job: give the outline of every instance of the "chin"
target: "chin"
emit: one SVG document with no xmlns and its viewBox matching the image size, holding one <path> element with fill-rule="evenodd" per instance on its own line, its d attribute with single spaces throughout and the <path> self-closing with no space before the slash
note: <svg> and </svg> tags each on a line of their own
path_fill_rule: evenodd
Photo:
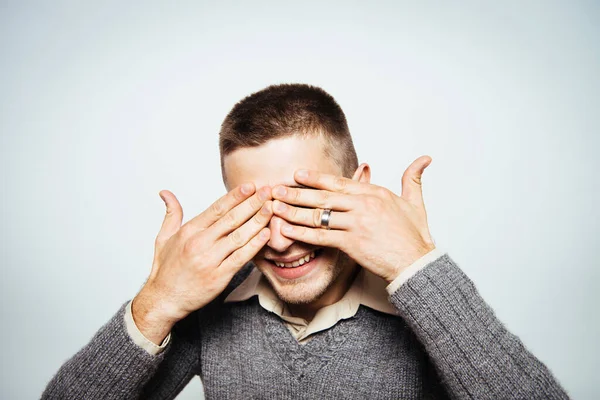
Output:
<svg viewBox="0 0 600 400">
<path fill-rule="evenodd" d="M 265 276 L 279 298 L 287 304 L 308 304 L 316 301 L 328 290 L 338 277 L 343 269 L 343 265 L 339 261 L 340 250 L 330 248 L 320 248 L 307 255 L 308 260 L 301 265 L 291 266 L 287 263 L 283 267 L 280 263 L 258 256 L 254 261 L 258 268 Z"/>
</svg>

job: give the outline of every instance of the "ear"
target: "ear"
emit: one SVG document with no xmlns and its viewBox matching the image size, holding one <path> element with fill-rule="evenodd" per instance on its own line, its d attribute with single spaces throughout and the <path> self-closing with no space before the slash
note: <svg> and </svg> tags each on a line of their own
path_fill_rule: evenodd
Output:
<svg viewBox="0 0 600 400">
<path fill-rule="evenodd" d="M 367 163 L 362 163 L 357 169 L 354 174 L 352 178 L 352 180 L 357 181 L 363 183 L 370 183 L 371 174 L 370 167 Z"/>
</svg>

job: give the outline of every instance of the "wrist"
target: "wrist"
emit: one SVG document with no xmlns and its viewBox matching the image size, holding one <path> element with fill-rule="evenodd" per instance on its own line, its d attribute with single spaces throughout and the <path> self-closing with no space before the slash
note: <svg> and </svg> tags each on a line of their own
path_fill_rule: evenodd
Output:
<svg viewBox="0 0 600 400">
<path fill-rule="evenodd" d="M 434 244 L 424 244 L 423 246 L 408 254 L 406 253 L 403 255 L 405 256 L 402 261 L 398 262 L 392 269 L 392 272 L 388 276 L 384 278 L 387 283 L 390 284 L 396 280 L 405 270 L 413 265 L 422 258 L 437 248 Z"/>
<path fill-rule="evenodd" d="M 177 317 L 174 313 L 170 312 L 168 307 L 164 304 L 159 296 L 157 296 L 145 287 L 138 294 L 132 301 L 131 307 L 132 317 L 136 326 L 143 336 L 157 345 L 160 345 L 170 332 L 176 322 L 184 317 Z"/>
</svg>

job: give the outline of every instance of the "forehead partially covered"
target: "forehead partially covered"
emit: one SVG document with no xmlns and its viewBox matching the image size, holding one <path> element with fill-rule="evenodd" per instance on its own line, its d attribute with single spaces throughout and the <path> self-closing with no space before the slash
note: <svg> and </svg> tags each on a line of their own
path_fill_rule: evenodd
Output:
<svg viewBox="0 0 600 400">
<path fill-rule="evenodd" d="M 342 171 L 332 157 L 326 155 L 324 141 L 318 136 L 307 136 L 295 135 L 283 138 L 271 140 L 261 146 L 237 149 L 224 157 L 223 162 L 225 185 L 230 190 L 245 182 L 253 182 L 257 188 L 267 185 L 274 186 L 278 184 L 291 185 L 296 184 L 293 178 L 295 170 L 302 169 L 310 169 L 341 176 Z"/>
</svg>

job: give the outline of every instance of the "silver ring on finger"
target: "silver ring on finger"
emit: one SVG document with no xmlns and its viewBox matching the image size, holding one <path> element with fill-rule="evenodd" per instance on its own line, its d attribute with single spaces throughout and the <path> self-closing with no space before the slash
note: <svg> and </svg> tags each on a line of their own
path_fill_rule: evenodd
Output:
<svg viewBox="0 0 600 400">
<path fill-rule="evenodd" d="M 327 230 L 331 229 L 330 226 L 331 216 L 332 210 L 330 209 L 324 209 L 321 215 L 321 228 L 326 228 Z"/>
</svg>

